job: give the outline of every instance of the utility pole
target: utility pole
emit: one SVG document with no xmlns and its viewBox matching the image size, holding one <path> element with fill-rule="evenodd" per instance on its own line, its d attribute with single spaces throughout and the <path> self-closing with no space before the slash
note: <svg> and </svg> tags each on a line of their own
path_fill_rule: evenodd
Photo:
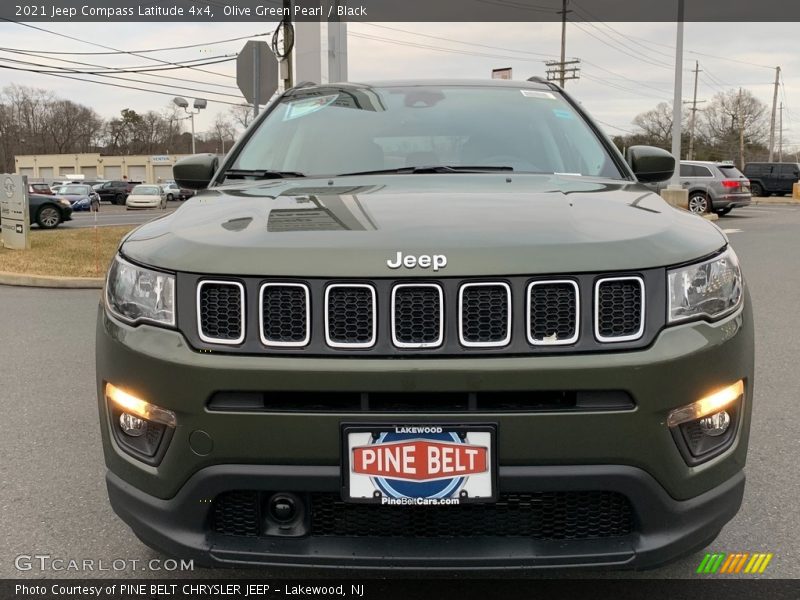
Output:
<svg viewBox="0 0 800 600">
<path fill-rule="evenodd" d="M 769 162 L 773 162 L 774 154 L 775 133 L 776 117 L 777 101 L 781 67 L 777 65 L 776 70 L 776 74 L 774 86 L 774 90 L 772 107 L 770 125 L 769 150 Z"/>
<path fill-rule="evenodd" d="M 567 9 L 567 4 L 568 0 L 562 0 L 562 10 L 556 13 L 562 15 L 562 30 L 560 56 L 560 61 L 545 61 L 547 79 L 549 81 L 558 81 L 559 85 L 564 89 L 566 80 L 575 79 L 579 79 L 578 75 L 580 60 L 566 60 L 566 32 L 567 14 L 573 12 Z"/>
<path fill-rule="evenodd" d="M 737 101 L 737 117 L 739 128 L 739 162 L 738 169 L 743 170 L 745 162 L 744 157 L 744 120 L 742 104 L 742 89 L 740 86 Z"/>
<path fill-rule="evenodd" d="M 782 129 L 783 131 L 782 122 L 783 104 L 781 101 L 779 109 L 779 129 L 778 158 L 778 162 L 783 162 L 782 141 Z"/>
<path fill-rule="evenodd" d="M 565 75 L 564 68 L 566 56 L 566 37 L 567 7 L 567 0 L 562 0 L 562 9 L 561 13 L 562 17 L 562 31 L 561 40 L 560 61 L 561 65 L 560 86 L 564 89 L 565 83 Z"/>
<path fill-rule="evenodd" d="M 286 16 L 279 26 L 282 27 L 284 46 L 283 50 L 286 54 L 282 61 L 282 68 L 284 68 L 283 77 L 284 91 L 293 87 L 292 62 L 292 51 L 294 44 L 294 29 L 289 16 Z M 283 0 L 283 6 L 287 15 L 292 15 L 292 5 L 291 0 Z"/>
<path fill-rule="evenodd" d="M 681 124 L 682 102 L 682 78 L 683 56 L 684 24 L 683 20 L 684 16 L 684 0 L 678 0 L 678 11 L 676 41 L 675 74 L 674 85 L 673 112 L 672 135 L 672 154 L 676 161 L 680 161 L 681 151 Z M 678 187 L 681 186 L 679 162 L 675 167 L 673 175 L 670 181 L 670 185 Z"/>
<path fill-rule="evenodd" d="M 694 135 L 696 119 L 697 106 L 698 102 L 697 98 L 698 78 L 699 72 L 703 72 L 699 68 L 699 61 L 696 61 L 696 67 L 694 71 L 695 76 L 694 79 L 694 88 L 693 101 L 684 103 L 688 104 L 692 104 L 690 122 L 690 129 L 689 148 L 687 158 L 687 160 L 693 160 L 694 156 Z M 705 102 L 703 99 L 700 103 Z"/>
</svg>

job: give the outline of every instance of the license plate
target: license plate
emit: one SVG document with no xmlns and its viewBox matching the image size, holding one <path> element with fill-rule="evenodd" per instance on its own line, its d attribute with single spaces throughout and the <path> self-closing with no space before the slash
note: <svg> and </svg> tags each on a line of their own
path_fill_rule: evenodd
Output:
<svg viewBox="0 0 800 600">
<path fill-rule="evenodd" d="M 456 426 L 435 424 L 403 424 L 405 425 L 343 426 L 342 496 L 345 501 L 391 505 L 406 505 L 427 506 L 496 501 L 496 480 L 495 425 Z"/>
</svg>

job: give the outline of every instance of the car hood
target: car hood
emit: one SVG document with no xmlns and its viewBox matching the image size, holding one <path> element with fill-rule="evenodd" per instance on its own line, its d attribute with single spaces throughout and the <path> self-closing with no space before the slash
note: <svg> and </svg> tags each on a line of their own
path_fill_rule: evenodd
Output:
<svg viewBox="0 0 800 600">
<path fill-rule="evenodd" d="M 635 183 L 562 176 L 441 174 L 348 177 L 331 180 L 298 179 L 261 182 L 243 182 L 202 191 L 172 214 L 149 223 L 134 231 L 123 243 L 122 253 L 134 261 L 169 270 L 218 274 L 323 277 L 433 276 L 432 267 L 389 269 L 387 260 L 395 260 L 399 251 L 404 255 L 446 255 L 447 264 L 436 276 L 477 276 L 630 270 L 678 264 L 709 255 L 728 243 L 721 230 L 702 218 L 668 206 L 659 196 Z"/>
</svg>

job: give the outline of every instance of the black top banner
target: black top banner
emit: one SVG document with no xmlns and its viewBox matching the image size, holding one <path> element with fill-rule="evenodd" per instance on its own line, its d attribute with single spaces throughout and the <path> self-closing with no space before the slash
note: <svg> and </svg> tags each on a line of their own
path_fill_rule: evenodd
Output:
<svg viewBox="0 0 800 600">
<path fill-rule="evenodd" d="M 55 0 L 27 1 L 1 0 L 0 5 L 0 19 L 25 22 L 94 21 L 147 22 L 189 21 L 210 22 L 275 22 L 287 19 L 294 21 L 449 22 L 537 22 L 562 20 L 563 0 Z M 795 0 L 647 0 L 567 0 L 568 20 L 577 21 L 628 22 L 667 22 L 681 20 L 691 22 L 785 22 L 800 21 L 800 2 Z M 743 29 L 733 34 L 747 35 Z"/>
</svg>

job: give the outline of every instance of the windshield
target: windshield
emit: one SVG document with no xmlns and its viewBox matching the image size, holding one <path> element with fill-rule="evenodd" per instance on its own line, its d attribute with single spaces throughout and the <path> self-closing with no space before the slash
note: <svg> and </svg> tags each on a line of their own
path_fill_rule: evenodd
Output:
<svg viewBox="0 0 800 600">
<path fill-rule="evenodd" d="M 565 174 L 618 178 L 622 176 L 603 145 L 579 114 L 558 93 L 514 87 L 446 86 L 371 87 L 344 86 L 312 89 L 281 99 L 243 148 L 231 168 L 241 170 L 267 170 L 315 175 L 331 175 L 412 167 L 449 166 L 460 167 L 509 167 L 516 172 Z"/>
<path fill-rule="evenodd" d="M 131 193 L 137 195 L 157 195 L 160 193 L 158 187 L 148 186 L 137 186 L 133 188 Z"/>
<path fill-rule="evenodd" d="M 73 185 L 71 186 L 63 186 L 59 188 L 58 193 L 66 195 L 89 195 L 89 190 L 88 186 L 79 186 Z"/>
</svg>

